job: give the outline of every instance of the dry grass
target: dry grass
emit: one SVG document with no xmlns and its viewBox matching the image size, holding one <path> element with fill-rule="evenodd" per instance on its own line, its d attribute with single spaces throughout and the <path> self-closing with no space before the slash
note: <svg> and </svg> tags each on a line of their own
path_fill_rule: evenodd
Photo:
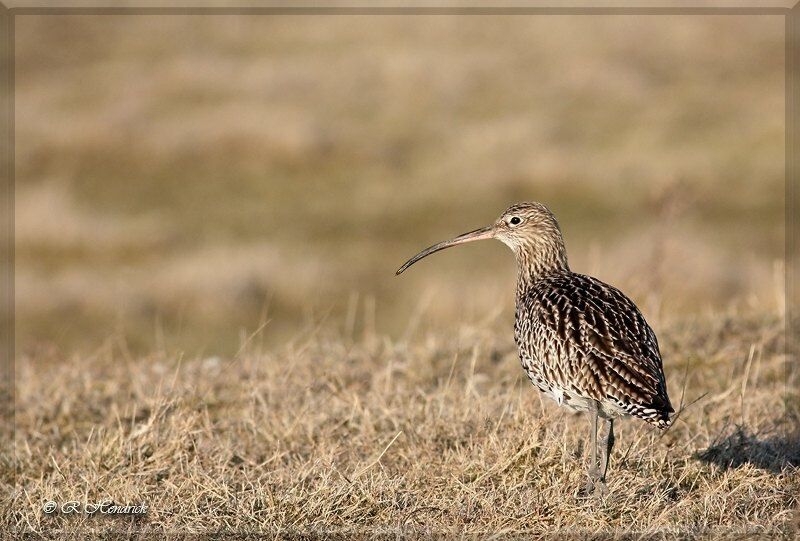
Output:
<svg viewBox="0 0 800 541">
<path fill-rule="evenodd" d="M 787 387 L 782 319 L 772 316 L 718 313 L 712 319 L 675 322 L 661 332 L 670 392 L 676 403 L 704 397 L 684 411 L 676 425 L 663 436 L 632 420 L 621 424 L 608 497 L 604 502 L 581 500 L 575 493 L 583 482 L 587 421 L 543 400 L 523 378 L 505 323 L 485 320 L 451 333 L 416 333 L 400 342 L 376 335 L 353 338 L 310 328 L 282 350 L 260 351 L 249 341 L 237 357 L 178 359 L 155 354 L 147 358 L 128 358 L 108 348 L 79 359 L 26 359 L 17 366 L 16 484 L 3 490 L 13 498 L 12 512 L 3 512 L 3 526 L 38 532 L 225 532 L 370 534 L 571 532 L 661 533 L 673 531 L 715 533 L 788 531 L 798 507 L 800 448 L 795 428 L 800 412 L 797 392 Z M 140 519 L 44 515 L 40 505 L 49 500 L 147 502 L 151 511 Z M 788 384 L 798 383 L 794 371 Z"/>
</svg>

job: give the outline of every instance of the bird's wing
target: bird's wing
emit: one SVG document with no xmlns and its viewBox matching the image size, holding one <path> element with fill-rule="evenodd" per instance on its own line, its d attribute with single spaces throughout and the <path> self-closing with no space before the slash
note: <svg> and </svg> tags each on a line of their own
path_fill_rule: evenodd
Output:
<svg viewBox="0 0 800 541">
<path fill-rule="evenodd" d="M 584 395 L 598 400 L 611 399 L 622 407 L 631 407 L 630 413 L 644 418 L 648 412 L 659 414 L 673 411 L 667 395 L 662 363 L 656 336 L 634 303 L 617 289 L 594 278 L 576 274 L 544 280 L 534 291 L 538 301 L 540 319 L 545 332 L 561 346 L 560 358 L 567 359 L 564 377 Z"/>
</svg>

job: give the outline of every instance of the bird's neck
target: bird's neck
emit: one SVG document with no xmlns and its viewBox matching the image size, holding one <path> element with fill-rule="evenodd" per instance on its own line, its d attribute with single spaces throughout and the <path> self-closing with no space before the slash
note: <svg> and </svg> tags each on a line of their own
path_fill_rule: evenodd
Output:
<svg viewBox="0 0 800 541">
<path fill-rule="evenodd" d="M 566 250 L 563 239 L 556 239 L 546 240 L 542 239 L 521 247 L 515 251 L 518 269 L 517 284 L 517 296 L 523 295 L 535 285 L 537 281 L 552 275 L 570 272 L 567 259 Z"/>
</svg>

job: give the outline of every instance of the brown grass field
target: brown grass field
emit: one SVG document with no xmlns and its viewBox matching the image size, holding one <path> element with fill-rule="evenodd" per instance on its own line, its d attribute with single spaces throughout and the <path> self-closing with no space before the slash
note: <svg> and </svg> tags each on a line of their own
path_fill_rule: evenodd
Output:
<svg viewBox="0 0 800 541">
<path fill-rule="evenodd" d="M 24 16 L 16 21 L 15 347 L 14 423 L 3 423 L 2 490 L 0 529 L 58 537 L 119 532 L 152 536 L 215 533 L 360 537 L 568 534 L 655 536 L 797 535 L 800 487 L 800 404 L 795 343 L 786 336 L 784 173 L 784 19 L 780 16 L 427 17 L 423 16 Z M 634 420 L 621 421 L 605 501 L 587 500 L 576 494 L 584 481 L 588 422 L 542 398 L 524 378 L 512 340 L 514 260 L 498 242 L 453 249 L 394 277 L 396 266 L 428 244 L 489 223 L 509 204 L 525 199 L 547 202 L 562 223 L 572 268 L 616 285 L 635 300 L 659 336 L 672 403 L 681 411 L 672 429 L 661 434 Z M 46 500 L 148 504 L 148 514 L 135 518 L 42 513 Z"/>
<path fill-rule="evenodd" d="M 781 318 L 718 313 L 709 321 L 695 320 L 661 330 L 670 394 L 687 406 L 674 426 L 663 435 L 637 421 L 622 422 L 609 480 L 610 494 L 602 503 L 576 495 L 583 482 L 588 422 L 542 399 L 523 376 L 505 327 L 488 320 L 448 333 L 415 333 L 400 342 L 376 335 L 356 336 L 328 335 L 313 328 L 280 350 L 262 351 L 248 346 L 232 358 L 176 359 L 155 353 L 146 358 L 115 358 L 108 349 L 80 359 L 81 368 L 55 360 L 46 372 L 26 365 L 17 370 L 17 498 L 4 523 L 36 532 L 86 530 L 97 532 L 258 532 L 281 537 L 294 533 L 385 534 L 659 533 L 680 532 L 711 534 L 786 532 L 797 525 L 800 457 L 798 393 L 788 390 Z M 109 498 L 120 503 L 148 503 L 151 512 L 139 519 L 43 514 L 40 501 L 97 501 Z"/>
</svg>

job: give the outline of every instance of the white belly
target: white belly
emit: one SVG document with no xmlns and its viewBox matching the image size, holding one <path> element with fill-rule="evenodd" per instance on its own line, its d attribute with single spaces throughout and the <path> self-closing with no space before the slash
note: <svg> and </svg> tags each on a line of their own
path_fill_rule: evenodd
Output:
<svg viewBox="0 0 800 541">
<path fill-rule="evenodd" d="M 577 395 L 574 391 L 562 389 L 556 386 L 550 386 L 546 388 L 539 387 L 546 395 L 554 401 L 559 407 L 564 406 L 570 409 L 578 411 L 586 411 L 590 410 L 591 400 Z"/>
</svg>

